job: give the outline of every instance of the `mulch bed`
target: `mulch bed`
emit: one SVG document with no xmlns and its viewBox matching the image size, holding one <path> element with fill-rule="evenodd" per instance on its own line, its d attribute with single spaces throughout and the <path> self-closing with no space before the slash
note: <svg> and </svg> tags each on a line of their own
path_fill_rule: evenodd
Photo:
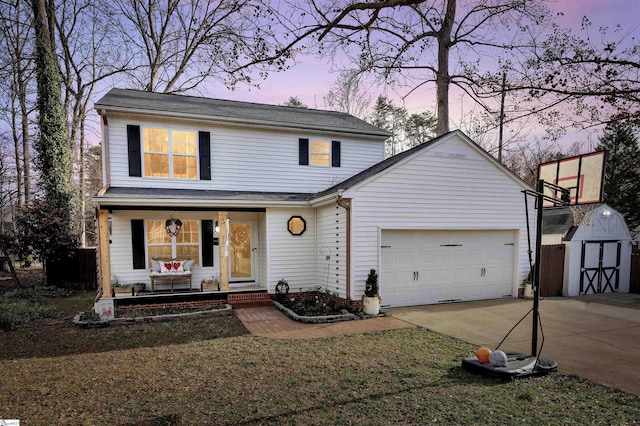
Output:
<svg viewBox="0 0 640 426">
<path fill-rule="evenodd" d="M 279 301 L 284 306 L 300 316 L 312 317 L 321 316 L 327 316 L 342 315 L 354 312 L 349 308 L 347 303 L 321 292 L 312 292 L 292 301 L 286 297 Z"/>
</svg>

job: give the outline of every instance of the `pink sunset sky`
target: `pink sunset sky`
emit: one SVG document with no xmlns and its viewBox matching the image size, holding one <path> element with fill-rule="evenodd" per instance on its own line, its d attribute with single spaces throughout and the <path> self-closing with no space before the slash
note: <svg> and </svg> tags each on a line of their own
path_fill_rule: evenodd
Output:
<svg viewBox="0 0 640 426">
<path fill-rule="evenodd" d="M 233 92 L 221 86 L 209 92 L 209 96 L 221 98 L 272 104 L 283 104 L 291 95 L 296 97 L 311 108 L 325 108 L 324 97 L 337 77 L 337 70 L 333 69 L 329 60 L 309 55 L 297 57 L 298 64 L 284 72 L 270 74 L 267 79 L 260 83 L 260 88 L 239 86 Z M 556 20 L 564 26 L 572 27 L 578 34 L 583 16 L 587 16 L 592 22 L 590 34 L 595 35 L 599 27 L 605 26 L 611 28 L 610 32 L 620 23 L 628 41 L 634 35 L 636 43 L 640 36 L 640 0 L 557 0 L 549 4 L 554 13 L 562 13 Z M 435 87 L 431 85 L 423 87 L 404 99 L 404 104 L 410 113 L 414 113 L 429 110 L 433 111 L 435 107 Z M 472 107 L 473 101 L 452 90 L 450 101 L 452 128 L 458 128 L 462 112 Z M 601 129 L 593 129 L 586 132 L 569 132 L 562 142 L 569 144 L 576 140 L 586 140 L 592 144 L 597 142 L 597 136 L 601 133 Z M 381 94 L 387 95 L 399 105 L 403 103 L 402 97 L 410 89 L 394 89 L 387 87 L 377 87 L 375 85 L 374 96 Z"/>
</svg>

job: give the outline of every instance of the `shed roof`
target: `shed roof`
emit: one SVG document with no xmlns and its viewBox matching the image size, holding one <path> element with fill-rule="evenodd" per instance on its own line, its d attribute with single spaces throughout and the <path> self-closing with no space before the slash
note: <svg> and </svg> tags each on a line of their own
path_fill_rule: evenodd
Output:
<svg viewBox="0 0 640 426">
<path fill-rule="evenodd" d="M 574 224 L 573 213 L 570 207 L 563 207 L 561 208 L 547 209 L 543 211 L 543 224 L 542 229 L 544 235 L 557 234 L 565 235 Z"/>
<path fill-rule="evenodd" d="M 148 113 L 159 115 L 209 120 L 219 122 L 244 124 L 345 133 L 367 136 L 379 139 L 387 139 L 390 133 L 349 114 L 340 112 L 302 108 L 279 106 L 255 103 L 171 94 L 158 93 L 128 89 L 113 88 L 94 105 L 96 110 Z"/>
</svg>

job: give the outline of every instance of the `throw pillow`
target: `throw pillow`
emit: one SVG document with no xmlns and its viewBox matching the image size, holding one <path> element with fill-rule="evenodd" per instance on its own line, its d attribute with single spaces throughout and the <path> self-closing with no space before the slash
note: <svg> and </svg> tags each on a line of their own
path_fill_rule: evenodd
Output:
<svg viewBox="0 0 640 426">
<path fill-rule="evenodd" d="M 184 261 L 178 261 L 174 260 L 173 262 L 172 260 L 172 265 L 173 269 L 171 269 L 175 272 L 183 272 L 184 270 L 183 265 Z"/>
<path fill-rule="evenodd" d="M 160 271 L 161 273 L 172 272 L 173 265 L 172 262 L 161 262 L 160 265 Z"/>
<path fill-rule="evenodd" d="M 189 260 L 184 261 L 183 266 L 184 271 L 191 271 L 191 269 L 193 266 L 195 262 L 195 260 L 191 259 Z"/>
<path fill-rule="evenodd" d="M 160 261 L 156 260 L 152 260 L 152 265 L 151 270 L 154 272 L 161 272 L 161 270 Z"/>
</svg>

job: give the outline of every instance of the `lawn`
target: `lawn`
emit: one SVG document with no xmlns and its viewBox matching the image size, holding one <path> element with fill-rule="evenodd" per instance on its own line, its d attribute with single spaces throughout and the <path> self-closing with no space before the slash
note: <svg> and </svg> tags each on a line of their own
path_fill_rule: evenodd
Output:
<svg viewBox="0 0 640 426">
<path fill-rule="evenodd" d="M 460 360 L 475 349 L 469 344 L 422 329 L 407 329 L 363 335 L 296 341 L 261 338 L 249 335 L 235 317 L 212 318 L 89 330 L 76 329 L 58 321 L 44 320 L 7 332 L 0 332 L 0 418 L 19 418 L 26 424 L 124 424 L 147 425 L 174 424 L 367 424 L 634 424 L 640 419 L 640 398 L 562 374 L 504 382 L 473 375 L 461 369 Z M 90 299 L 82 295 L 64 301 L 70 311 L 73 302 L 85 303 Z"/>
</svg>

